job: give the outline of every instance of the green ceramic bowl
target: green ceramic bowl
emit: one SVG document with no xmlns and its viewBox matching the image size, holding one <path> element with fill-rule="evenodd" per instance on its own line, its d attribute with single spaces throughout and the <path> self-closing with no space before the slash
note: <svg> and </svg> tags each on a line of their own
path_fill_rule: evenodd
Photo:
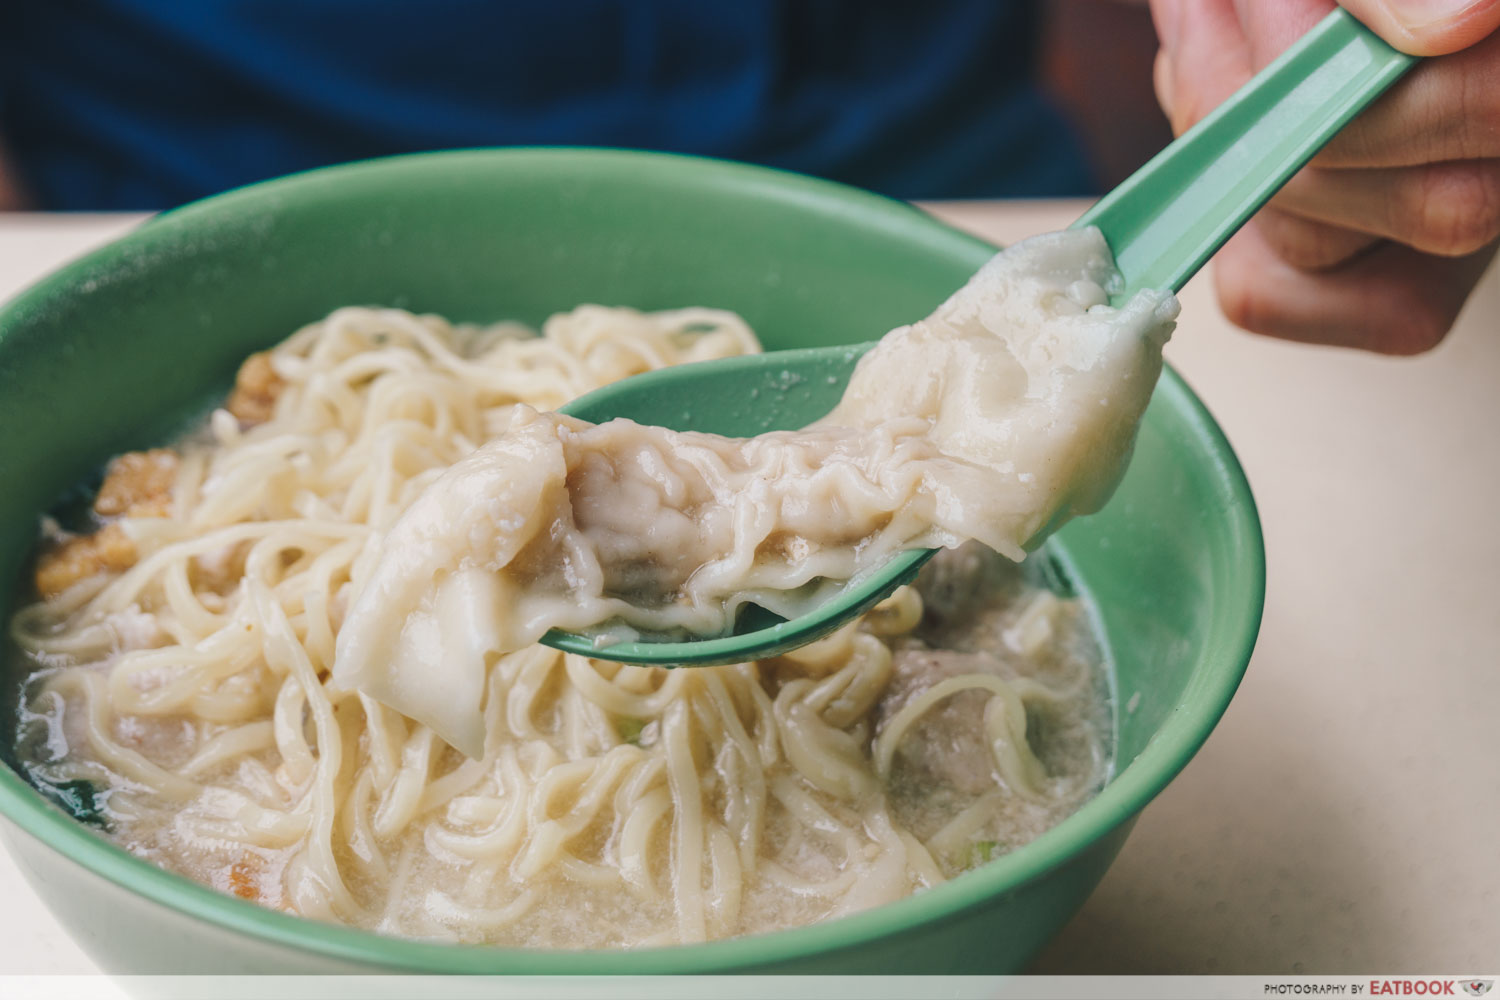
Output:
<svg viewBox="0 0 1500 1000">
<path fill-rule="evenodd" d="M 424 155 L 323 170 L 240 190 L 168 213 L 34 286 L 0 312 L 0 580 L 15 580 L 35 536 L 37 517 L 61 492 L 115 452 L 161 441 L 210 399 L 223 396 L 240 359 L 343 304 L 381 304 L 437 312 L 458 320 L 540 319 L 585 301 L 657 309 L 708 304 L 743 313 L 771 349 L 863 341 L 925 314 L 970 275 L 995 249 L 899 203 L 829 183 L 740 165 L 657 155 L 575 150 L 515 150 Z M 973 873 L 899 903 L 809 928 L 707 945 L 627 952 L 547 952 L 452 946 L 384 938 L 260 909 L 135 860 L 45 803 L 12 769 L 0 766 L 0 811 L 11 850 L 35 888 L 105 970 L 119 972 L 413 971 L 486 973 L 803 972 L 998 972 L 1018 970 L 1084 901 L 1118 851 L 1136 816 L 1196 752 L 1228 704 L 1249 658 L 1262 607 L 1264 566 L 1258 521 L 1242 471 L 1212 418 L 1173 372 L 1166 372 L 1151 404 L 1128 476 L 1106 511 L 1070 525 L 1057 539 L 1078 581 L 1096 602 L 1118 673 L 1120 704 L 1117 774 L 1096 798 L 1046 835 Z M 12 719 L 16 679 L 6 677 L 4 711 Z"/>
</svg>

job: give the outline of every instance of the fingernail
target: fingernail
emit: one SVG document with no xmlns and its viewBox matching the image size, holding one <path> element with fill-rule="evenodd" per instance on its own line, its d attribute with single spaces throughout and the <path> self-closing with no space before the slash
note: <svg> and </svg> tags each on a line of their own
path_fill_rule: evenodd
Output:
<svg viewBox="0 0 1500 1000">
<path fill-rule="evenodd" d="M 1384 4 L 1392 17 L 1405 27 L 1412 30 L 1424 29 L 1436 24 L 1457 19 L 1485 0 L 1384 0 Z"/>
</svg>

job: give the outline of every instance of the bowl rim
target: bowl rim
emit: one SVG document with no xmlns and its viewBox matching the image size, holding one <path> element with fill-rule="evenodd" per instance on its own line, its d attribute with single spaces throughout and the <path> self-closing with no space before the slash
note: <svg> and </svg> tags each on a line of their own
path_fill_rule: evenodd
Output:
<svg viewBox="0 0 1500 1000">
<path fill-rule="evenodd" d="M 49 803 L 10 766 L 0 766 L 0 815 L 65 858 L 137 896 L 218 928 L 321 957 L 398 970 L 459 973 L 568 974 L 698 973 L 780 964 L 880 942 L 917 926 L 940 925 L 1043 878 L 1137 815 L 1190 761 L 1224 713 L 1248 666 L 1264 608 L 1265 562 L 1262 530 L 1247 479 L 1221 428 L 1177 372 L 1167 365 L 1155 392 L 1208 460 L 1216 491 L 1228 499 L 1223 514 L 1244 600 L 1227 605 L 1216 624 L 1218 661 L 1197 666 L 1176 705 L 1142 751 L 1076 812 L 1031 842 L 963 876 L 904 899 L 813 925 L 706 943 L 625 950 L 539 950 L 463 944 L 395 937 L 270 910 L 152 865 L 107 841 Z M 980 253 L 994 253 L 994 245 L 943 223 L 912 205 L 832 182 L 765 167 L 675 154 L 575 147 L 523 147 L 411 154 L 327 167 L 249 185 L 165 212 L 34 283 L 0 307 L 0 339 L 6 319 L 69 290 L 80 277 L 153 243 L 167 231 L 213 221 L 214 216 L 354 176 L 497 165 L 539 171 L 561 168 L 653 173 L 653 183 L 713 181 L 750 189 L 771 187 L 782 197 L 811 199 L 827 208 L 873 216 L 930 242 Z"/>
</svg>

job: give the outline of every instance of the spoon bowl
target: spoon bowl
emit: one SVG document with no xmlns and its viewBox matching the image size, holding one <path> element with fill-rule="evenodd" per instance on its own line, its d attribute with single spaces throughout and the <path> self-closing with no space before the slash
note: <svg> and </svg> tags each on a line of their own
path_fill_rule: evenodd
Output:
<svg viewBox="0 0 1500 1000">
<path fill-rule="evenodd" d="M 617 418 L 674 429 L 741 437 L 772 431 L 800 429 L 826 415 L 839 401 L 859 358 L 875 345 L 871 343 L 773 352 L 659 369 L 600 388 L 560 408 L 563 413 L 596 423 Z M 589 634 L 552 630 L 540 641 L 565 652 L 654 666 L 707 666 L 771 657 L 820 639 L 872 608 L 897 587 L 912 580 L 936 550 L 913 550 L 901 553 L 874 572 L 854 580 L 814 613 L 788 620 L 750 604 L 741 613 L 730 636 L 688 641 L 628 641 L 597 647 Z"/>
</svg>

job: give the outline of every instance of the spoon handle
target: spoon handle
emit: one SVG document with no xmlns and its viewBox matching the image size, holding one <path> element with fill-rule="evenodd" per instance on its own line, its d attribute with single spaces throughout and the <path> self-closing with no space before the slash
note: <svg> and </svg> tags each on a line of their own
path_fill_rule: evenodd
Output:
<svg viewBox="0 0 1500 1000">
<path fill-rule="evenodd" d="M 1089 209 L 1073 226 L 1099 226 L 1113 253 L 1125 287 L 1110 290 L 1117 304 L 1135 290 L 1170 288 L 1176 292 L 1276 191 L 1349 121 L 1412 67 L 1418 59 L 1393 48 L 1341 8 L 1335 10 L 1211 113 Z"/>
</svg>

